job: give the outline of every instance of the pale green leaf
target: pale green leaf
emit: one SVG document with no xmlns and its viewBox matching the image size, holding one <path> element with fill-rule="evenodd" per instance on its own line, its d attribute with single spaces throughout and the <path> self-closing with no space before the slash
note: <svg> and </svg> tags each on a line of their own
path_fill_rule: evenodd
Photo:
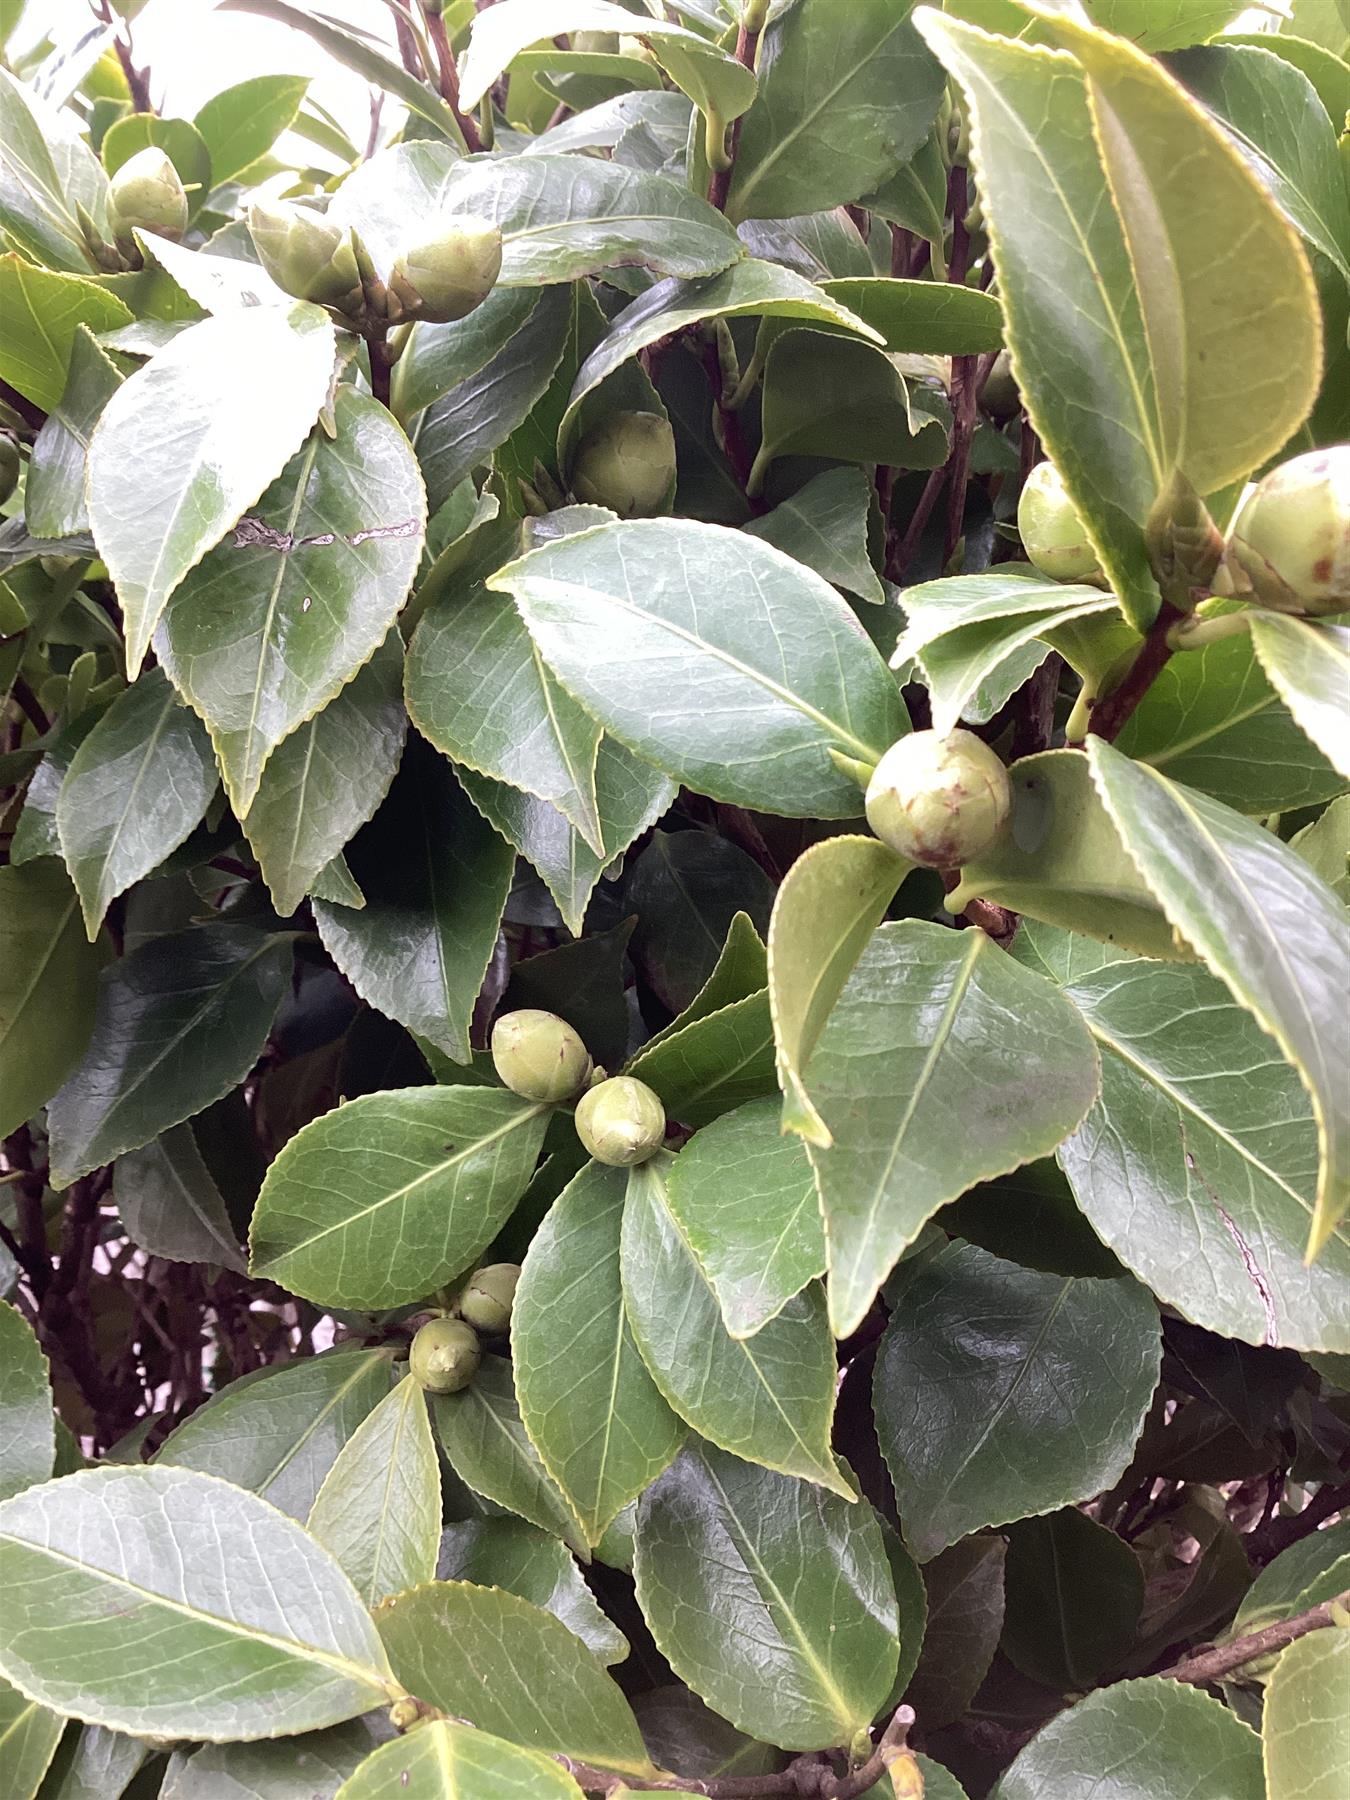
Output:
<svg viewBox="0 0 1350 1800">
<path fill-rule="evenodd" d="M 130 323 L 131 314 L 122 301 L 89 279 L 42 269 L 12 252 L 0 257 L 0 312 L 6 324 L 0 350 L 0 375 L 46 413 L 55 408 L 64 393 L 75 340 L 81 326 L 96 334 Z"/>
<path fill-rule="evenodd" d="M 1350 777 L 1350 628 L 1271 613 L 1256 613 L 1251 622 L 1252 641 L 1259 660 L 1296 721 L 1345 779 Z"/>
<path fill-rule="evenodd" d="M 1332 1627 L 1309 1634 L 1282 1652 L 1267 1686 L 1262 1724 L 1262 1742 L 1268 1800 L 1336 1800 L 1350 1756 L 1350 1710 L 1345 1703 L 1350 1690 L 1350 1630 Z"/>
<path fill-rule="evenodd" d="M 481 1731 L 442 1720 L 431 1720 L 415 1733 L 382 1745 L 343 1783 L 334 1800 L 570 1800 L 575 1800 L 582 1790 L 560 1764 L 549 1757 Z"/>
<path fill-rule="evenodd" d="M 292 124 L 309 86 L 309 77 L 267 73 L 238 83 L 210 97 L 196 115 L 194 123 L 209 152 L 212 182 L 218 186 L 242 174 L 271 148 L 277 137 Z"/>
<path fill-rule="evenodd" d="M 106 403 L 121 384 L 124 375 L 97 344 L 86 325 L 77 326 L 71 346 L 69 366 L 61 398 L 51 409 L 33 445 L 24 492 L 24 517 L 30 531 L 38 537 L 59 537 L 88 528 L 85 488 L 86 454 L 91 433 Z"/>
<path fill-rule="evenodd" d="M 0 1767 L 5 1779 L 7 1800 L 35 1800 L 65 1730 L 66 1720 L 59 1714 L 30 1700 L 7 1683 L 0 1681 Z"/>
</svg>

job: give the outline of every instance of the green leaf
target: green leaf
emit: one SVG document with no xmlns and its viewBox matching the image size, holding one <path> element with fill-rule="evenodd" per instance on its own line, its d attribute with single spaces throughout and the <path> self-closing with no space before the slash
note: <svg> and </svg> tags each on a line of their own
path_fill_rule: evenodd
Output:
<svg viewBox="0 0 1350 1800">
<path fill-rule="evenodd" d="M 677 1018 L 644 1047 L 644 1053 L 676 1032 L 757 992 L 765 986 L 766 960 L 759 933 L 768 927 L 775 887 L 767 873 L 739 846 L 710 831 L 657 831 L 626 874 L 624 903 L 638 914 L 632 949 L 645 981 Z M 731 960 L 714 986 L 714 977 L 729 955 Z"/>
<path fill-rule="evenodd" d="M 5 1775 L 8 1800 L 34 1800 L 55 1754 L 67 1722 L 62 1716 L 30 1700 L 6 1683 L 0 1682 L 0 1765 Z"/>
<path fill-rule="evenodd" d="M 57 1750 L 41 1800 L 118 1800 L 127 1793 L 134 1778 L 149 1757 L 149 1747 L 141 1740 L 97 1726 L 75 1726 L 68 1732 Z"/>
<path fill-rule="evenodd" d="M 523 1423 L 544 1464 L 577 1513 L 588 1544 L 597 1544 L 616 1515 L 669 1465 L 685 1436 L 684 1426 L 667 1405 L 644 1364 L 625 1312 L 620 1276 L 620 1233 L 627 1179 L 624 1170 L 591 1163 L 562 1191 L 536 1234 L 526 1256 L 512 1314 L 512 1363 Z"/>
<path fill-rule="evenodd" d="M 707 1445 L 686 1451 L 639 1506 L 635 1569 L 639 1603 L 661 1651 L 681 1679 L 742 1731 L 789 1749 L 810 1750 L 849 1742 L 878 1712 L 892 1686 L 897 1663 L 899 1620 L 880 1522 L 866 1503 L 852 1505 L 807 1483 L 748 1465 Z"/>
<path fill-rule="evenodd" d="M 1085 0 L 1084 10 L 1095 23 L 1151 52 L 1172 50 L 1188 44 L 1200 43 L 1222 31 L 1243 9 L 1238 0 Z"/>
<path fill-rule="evenodd" d="M 474 1519 L 449 1526 L 442 1534 L 435 1573 L 440 1580 L 467 1580 L 477 1585 L 500 1587 L 525 1599 L 558 1617 L 602 1663 L 610 1665 L 620 1662 L 629 1654 L 629 1643 L 599 1607 L 567 1547 L 555 1538 L 518 1519 Z"/>
<path fill-rule="evenodd" d="M 86 454 L 91 433 L 105 405 L 123 381 L 122 373 L 96 343 L 86 324 L 77 326 L 70 348 L 69 365 L 61 398 L 52 408 L 34 443 L 24 490 L 25 522 L 36 537 L 59 537 L 88 529 L 85 483 Z"/>
<path fill-rule="evenodd" d="M 776 1093 L 774 1041 L 768 991 L 764 989 L 671 1033 L 659 1046 L 641 1051 L 628 1070 L 658 1093 L 669 1118 L 694 1131 L 748 1102 Z"/>
<path fill-rule="evenodd" d="M 472 1491 L 564 1542 L 584 1558 L 590 1551 L 573 1501 L 557 1486 L 525 1429 L 513 1379 L 512 1365 L 504 1357 L 485 1356 L 472 1384 L 457 1394 L 436 1396 L 431 1403 L 436 1433 L 452 1469 Z"/>
<path fill-rule="evenodd" d="M 180 243 L 141 229 L 134 234 L 143 251 L 154 260 L 188 299 L 187 318 L 194 321 L 200 311 L 212 314 L 260 306 L 272 308 L 290 307 L 293 303 L 251 255 L 232 256 L 188 249 Z M 148 349 L 155 354 L 183 331 L 180 325 L 159 342 L 150 341 Z M 146 347 L 131 345 L 125 347 L 144 356 Z M 245 236 L 239 246 L 241 250 L 252 241 Z M 179 315 L 176 307 L 173 317 L 175 326 Z"/>
<path fill-rule="evenodd" d="M 17 1129 L 49 1099 L 84 1054 L 94 1022 L 97 972 L 104 958 L 100 949 L 87 943 L 80 919 L 78 899 L 61 864 L 44 858 L 18 867 L 0 868 L 0 1096 L 0 1136 Z"/>
<path fill-rule="evenodd" d="M 51 269 L 89 275 L 92 264 L 72 207 L 67 204 L 64 182 L 54 157 L 60 140 L 53 141 L 53 118 L 32 93 L 6 69 L 0 69 L 0 228 L 27 258 Z"/>
<path fill-rule="evenodd" d="M 1170 920 L 1280 1045 L 1310 1092 L 1318 1125 L 1321 1165 L 1316 1208 L 1309 1236 L 1308 1256 L 1316 1256 L 1350 1206 L 1350 1099 L 1342 1076 L 1350 1063 L 1350 1013 L 1338 1005 L 1328 985 L 1328 972 L 1345 966 L 1350 954 L 1350 931 L 1342 905 L 1301 860 L 1264 829 L 1202 795 L 1180 788 L 1094 737 L 1089 741 L 1089 761 L 1094 779 L 1130 853 L 1157 894 Z"/>
<path fill-rule="evenodd" d="M 1289 1616 L 1341 1592 L 1340 1574 L 1350 1572 L 1350 1521 L 1342 1521 L 1314 1532 L 1280 1552 L 1257 1575 L 1234 1616 L 1229 1635 L 1235 1639 Z M 1301 1597 L 1306 1593 L 1315 1596 L 1305 1602 Z"/>
<path fill-rule="evenodd" d="M 1267 34 L 1258 29 L 1252 32 L 1226 31 L 1222 35 L 1225 46 L 1255 46 L 1278 56 L 1305 74 L 1313 85 L 1331 119 L 1339 119 L 1350 107 L 1350 66 L 1332 49 L 1282 30 L 1277 34 Z"/>
<path fill-rule="evenodd" d="M 214 1740 L 282 1736 L 333 1724 L 380 1704 L 397 1693 L 374 1627 L 345 1575 L 298 1526 L 252 1495 L 212 1477 L 180 1469 L 107 1466 L 29 1490 L 0 1505 L 0 1560 L 8 1597 L 0 1638 L 0 1668 L 36 1700 L 77 1717 L 135 1733 Z M 146 1643 L 154 1644 L 152 1680 L 145 1664 Z"/>
<path fill-rule="evenodd" d="M 525 325 L 541 299 L 538 289 L 508 288 L 499 285 L 467 317 L 450 323 L 415 325 L 395 367 L 391 382 L 391 405 L 397 417 L 406 420 L 476 375 L 498 356 Z"/>
<path fill-rule="evenodd" d="M 244 818 L 256 795 L 268 758 L 279 743 L 322 710 L 383 644 L 416 575 L 425 527 L 425 504 L 416 460 L 402 432 L 382 404 L 343 386 L 335 402 L 333 434 L 317 428 L 257 504 L 177 587 L 155 635 L 156 651 L 174 685 L 209 728 L 233 807 Z"/>
<path fill-rule="evenodd" d="M 931 128 L 943 87 L 941 69 L 922 43 L 910 17 L 910 7 L 887 0 L 855 0 L 844 13 L 827 0 L 804 0 L 771 22 L 761 43 L 759 97 L 743 124 L 727 205 L 732 219 L 785 217 L 855 201 L 890 177 L 918 149 Z"/>
<path fill-rule="evenodd" d="M 94 941 L 111 901 L 153 870 L 190 835 L 204 816 L 217 787 L 217 769 L 204 728 L 181 702 L 161 669 L 151 669 L 116 698 L 77 748 L 62 783 L 56 807 L 56 820 L 62 854 L 80 898 L 87 934 Z"/>
<path fill-rule="evenodd" d="M 679 1764 L 685 1779 L 709 1780 L 721 1776 L 771 1774 L 783 1768 L 784 1754 L 741 1733 L 704 1704 L 686 1685 L 674 1683 L 649 1690 L 635 1698 L 635 1708 L 649 1752 L 663 1769 Z"/>
<path fill-rule="evenodd" d="M 25 1317 L 9 1304 L 0 1300 L 0 1500 L 51 1478 L 55 1452 L 54 1414 L 47 1362 Z"/>
<path fill-rule="evenodd" d="M 861 468 L 843 467 L 827 470 L 809 480 L 794 495 L 746 527 L 748 534 L 770 543 L 797 562 L 813 569 L 830 583 L 879 605 L 885 594 L 868 552 L 868 521 L 873 494 L 871 486 Z"/>
<path fill-rule="evenodd" d="M 458 1581 L 429 1583 L 381 1607 L 376 1619 L 393 1669 L 409 1690 L 446 1713 L 532 1749 L 571 1757 L 623 1773 L 644 1776 L 653 1773 L 634 1717 L 620 1690 L 565 1626 L 551 1614 L 510 1593 Z"/>
<path fill-rule="evenodd" d="M 1290 841 L 1292 847 L 1342 900 L 1350 905 L 1350 795 L 1344 795 L 1329 805 L 1313 823 L 1297 833 Z"/>
<path fill-rule="evenodd" d="M 383 1091 L 359 1097 L 311 1122 L 287 1143 L 269 1168 L 251 1224 L 251 1265 L 255 1276 L 272 1279 L 321 1305 L 370 1309 L 420 1300 L 470 1264 L 509 1215 L 533 1170 L 547 1121 L 547 1111 L 500 1089 L 433 1087 Z"/>
<path fill-rule="evenodd" d="M 577 1784 L 556 1760 L 482 1731 L 433 1718 L 409 1736 L 383 1744 L 342 1786 L 334 1800 L 567 1800 L 581 1794 Z"/>
<path fill-rule="evenodd" d="M 504 240 L 500 283 L 508 287 L 563 283 L 599 273 L 615 263 L 637 263 L 665 274 L 692 278 L 716 273 L 745 255 L 733 229 L 715 209 L 673 180 L 590 157 L 559 154 L 484 160 L 459 158 L 450 147 L 421 140 L 387 150 L 359 166 L 337 191 L 329 215 L 344 227 L 357 228 L 377 268 L 386 274 L 405 242 L 439 212 L 467 212 L 498 226 Z"/>
<path fill-rule="evenodd" d="M 259 1495 L 281 1511 L 303 1522 L 338 1454 L 388 1390 L 392 1355 L 387 1349 L 356 1347 L 266 1367 L 230 1383 L 167 1436 L 154 1462 L 218 1476 Z"/>
<path fill-rule="evenodd" d="M 210 97 L 195 116 L 194 123 L 210 154 L 211 179 L 218 186 L 240 175 L 270 149 L 278 136 L 292 124 L 309 87 L 309 77 L 269 74 L 242 81 Z"/>
<path fill-rule="evenodd" d="M 926 1619 L 918 1666 L 905 1691 L 905 1701 L 933 1722 L 931 1729 L 941 1729 L 964 1714 L 988 1673 L 1000 1640 L 1004 1621 L 1006 1541 L 1000 1536 L 966 1536 L 926 1564 L 921 1573 L 926 1597 Z"/>
<path fill-rule="evenodd" d="M 148 1253 L 171 1261 L 212 1263 L 241 1274 L 247 1270 L 223 1198 L 203 1158 L 189 1124 L 175 1126 L 149 1144 L 116 1159 L 113 1194 L 118 1213 L 132 1241 Z"/>
<path fill-rule="evenodd" d="M 1010 769 L 1014 803 L 1009 827 L 984 855 L 962 868 L 962 882 L 947 903 L 958 912 L 978 895 L 992 900 L 1027 916 L 1160 959 L 1189 958 L 1191 952 L 1178 938 L 1155 893 L 1127 852 L 1116 824 L 1094 786 L 1085 756 L 1067 748 L 1023 758 Z"/>
<path fill-rule="evenodd" d="M 160 616 L 174 589 L 267 487 L 307 434 L 327 394 L 335 351 L 333 324 L 319 308 L 299 301 L 286 310 L 264 306 L 218 315 L 183 332 L 131 377 L 109 401 L 90 441 L 87 496 L 94 534 L 123 608 L 129 672 L 138 672 Z M 161 429 L 166 418 L 176 421 L 171 438 Z M 255 403 L 259 391 L 267 394 L 266 408 Z"/>
<path fill-rule="evenodd" d="M 1115 741 L 1123 752 L 1244 813 L 1260 815 L 1322 802 L 1342 790 L 1342 780 L 1302 733 L 1284 700 L 1301 698 L 1304 682 L 1270 684 L 1252 647 L 1259 641 L 1254 627 L 1252 635 L 1229 638 L 1169 659 Z M 1292 646 L 1297 660 L 1305 631 L 1315 634 L 1308 641 L 1314 722 L 1332 733 L 1325 746 L 1334 752 L 1339 739 L 1342 760 L 1350 771 L 1350 737 L 1334 687 L 1350 674 L 1350 632 L 1343 632 L 1347 647 L 1346 669 L 1322 668 L 1322 636 L 1337 628 L 1305 626 L 1304 621 L 1269 615 L 1276 627 L 1270 641 Z"/>
<path fill-rule="evenodd" d="M 1087 1690 L 1121 1662 L 1133 1644 L 1144 1597 L 1144 1576 L 1139 1557 L 1125 1541 L 1072 1506 L 1042 1517 L 1024 1520 L 1009 1530 L 1005 1575 L 1008 1612 L 1002 1642 L 1005 1653 L 1020 1672 L 1058 1691 Z"/>
<path fill-rule="evenodd" d="M 813 1143 L 827 1147 L 832 1141 L 829 1129 L 814 1105 L 804 1079 L 807 1062 L 852 971 L 911 865 L 872 837 L 842 836 L 824 839 L 796 860 L 779 890 L 770 925 L 768 944 L 769 983 L 780 1083 L 784 1092 L 782 1125 Z"/>
<path fill-rule="evenodd" d="M 1282 1651 L 1267 1687 L 1262 1725 L 1262 1746 L 1268 1800 L 1335 1800 L 1350 1753 L 1350 1722 L 1344 1702 L 1350 1683 L 1350 1632 L 1333 1627 L 1309 1634 Z"/>
<path fill-rule="evenodd" d="M 407 721 L 402 701 L 402 642 L 395 629 L 371 658 L 321 711 L 276 746 L 263 769 L 259 786 L 242 824 L 280 916 L 290 916 L 356 830 L 375 814 L 393 779 L 403 750 Z"/>
<path fill-rule="evenodd" d="M 1338 1230 L 1317 1262 L 1304 1266 L 1303 1255 L 1316 1186 L 1317 1146 L 1309 1102 L 1294 1072 L 1247 1011 L 1206 970 L 1147 962 L 1033 924 L 1020 930 L 1013 954 L 1062 984 L 1097 1042 L 1102 1064 L 1102 1095 L 1078 1133 L 1060 1148 L 1060 1161 L 1095 1232 L 1160 1298 L 1210 1330 L 1254 1344 L 1280 1344 L 1302 1349 L 1350 1350 L 1350 1231 Z"/>
<path fill-rule="evenodd" d="M 874 934 L 831 1013 L 806 1069 L 806 1081 L 833 1143 L 811 1146 L 828 1247 L 831 1324 L 841 1339 L 857 1329 L 891 1267 L 936 1210 L 978 1181 L 1006 1173 L 1052 1151 L 1082 1121 L 1097 1095 L 1100 1077 L 1089 1033 L 1074 1009 L 1044 980 L 1031 981 L 982 931 L 955 932 L 913 919 L 883 926 Z M 1005 1029 L 1008 1018 L 1018 1019 L 1015 1035 Z"/>
<path fill-rule="evenodd" d="M 342 1783 L 370 1754 L 374 1741 L 365 1722 L 356 1720 L 318 1732 L 270 1743 L 207 1745 L 186 1755 L 180 1750 L 171 1758 L 160 1800 L 334 1800 Z"/>
<path fill-rule="evenodd" d="M 92 1033 L 85 1054 L 48 1108 L 53 1186 L 61 1187 L 195 1115 L 236 1087 L 257 1061 L 290 978 L 293 955 L 291 936 L 266 934 L 249 925 L 216 922 L 147 941 L 111 965 L 101 978 Z"/>
<path fill-rule="evenodd" d="M 469 1061 L 469 1020 L 493 949 L 514 868 L 514 854 L 463 795 L 447 762 L 416 742 L 407 752 L 388 801 L 351 846 L 347 861 L 367 904 L 362 910 L 316 901 L 315 915 L 325 947 L 360 995 L 379 1010 L 422 1035 L 457 1062 Z"/>
<path fill-rule="evenodd" d="M 796 1136 L 782 1134 L 777 1100 L 761 1099 L 744 1104 L 699 1131 L 675 1160 L 668 1185 L 667 1202 L 715 1293 L 725 1328 L 732 1338 L 750 1338 L 780 1314 L 787 1303 L 826 1268 L 825 1247 L 813 1173 L 804 1147 Z"/>
<path fill-rule="evenodd" d="M 1019 1754 L 994 1791 L 994 1800 L 1082 1800 L 1084 1784 L 1109 1767 L 1113 1800 L 1157 1800 L 1164 1794 L 1185 1794 L 1188 1800 L 1265 1800 L 1259 1740 L 1232 1712 L 1197 1688 L 1156 1678 L 1118 1683 L 1090 1695 L 1046 1725 Z"/>
<path fill-rule="evenodd" d="M 1000 349 L 1003 342 L 1002 315 L 997 301 L 990 295 L 954 284 L 866 275 L 840 277 L 822 282 L 822 291 L 847 308 L 883 336 L 888 351 L 934 355 L 965 355 Z"/>
<path fill-rule="evenodd" d="M 908 1544 L 925 1561 L 972 1530 L 1054 1510 L 1107 1489 L 1128 1465 L 1158 1378 L 1162 1352 L 1157 1311 L 1151 1296 L 1128 1277 L 1109 1281 L 1055 1277 L 1009 1264 L 958 1241 L 903 1264 L 889 1293 L 894 1307 L 876 1364 L 874 1402 L 879 1440 L 893 1478 Z"/>
<path fill-rule="evenodd" d="M 630 1172 L 622 1230 L 621 1261 L 625 1304 L 632 1331 L 653 1378 L 670 1406 L 700 1435 L 741 1458 L 819 1484 L 851 1500 L 855 1492 L 829 1450 L 836 1370 L 823 1301 L 817 1289 L 797 1296 L 750 1341 L 730 1338 L 723 1324 L 716 1293 L 667 1197 L 671 1158 L 660 1156 Z"/>
<path fill-rule="evenodd" d="M 0 355 L 0 376 L 45 412 L 55 409 L 65 390 L 75 341 L 82 325 L 94 334 L 130 323 L 132 315 L 123 302 L 88 279 L 36 267 L 13 252 L 0 256 L 0 310 L 6 322 Z"/>
<path fill-rule="evenodd" d="M 830 748 L 874 762 L 905 727 L 899 692 L 843 602 L 823 580 L 768 546 L 721 528 L 684 521 L 650 520 L 604 526 L 538 549 L 494 575 L 489 585 L 512 594 L 547 662 L 562 682 L 613 735 L 699 791 L 732 803 L 801 816 L 850 817 L 858 812 L 858 789 L 830 760 Z"/>
<path fill-rule="evenodd" d="M 1252 645 L 1265 672 L 1303 731 L 1346 779 L 1350 780 L 1350 732 L 1344 702 L 1346 684 L 1350 677 L 1350 628 L 1275 614 L 1253 613 L 1251 629 Z"/>
<path fill-rule="evenodd" d="M 435 1576 L 440 1536 L 441 1494 L 439 1466 L 423 1391 L 412 1375 L 407 1375 L 377 1403 L 342 1445 L 325 1475 L 307 1515 L 307 1530 L 333 1554 L 369 1606 Z"/>
</svg>

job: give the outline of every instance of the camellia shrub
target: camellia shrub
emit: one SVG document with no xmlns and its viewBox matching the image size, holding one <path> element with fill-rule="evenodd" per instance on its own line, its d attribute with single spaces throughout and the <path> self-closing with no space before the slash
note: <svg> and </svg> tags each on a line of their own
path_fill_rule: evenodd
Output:
<svg viewBox="0 0 1350 1800">
<path fill-rule="evenodd" d="M 288 0 L 226 0 L 308 36 L 371 84 L 370 137 L 354 142 L 293 75 L 263 70 L 185 119 L 160 115 L 126 0 L 0 71 L 0 677 L 0 1795 L 13 1800 L 562 1800 L 633 1793 L 832 1800 L 1335 1800 L 1350 1756 L 1350 205 L 1345 14 L 1328 0 L 1243 32 L 1233 0 L 495 0 L 388 0 L 359 30 Z"/>
</svg>

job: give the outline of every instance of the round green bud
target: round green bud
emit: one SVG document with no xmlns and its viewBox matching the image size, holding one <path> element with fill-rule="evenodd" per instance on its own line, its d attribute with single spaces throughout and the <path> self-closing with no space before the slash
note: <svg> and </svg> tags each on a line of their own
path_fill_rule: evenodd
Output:
<svg viewBox="0 0 1350 1800">
<path fill-rule="evenodd" d="M 1047 461 L 1034 466 L 1023 487 L 1018 506 L 1018 527 L 1027 556 L 1038 571 L 1053 580 L 1083 582 L 1101 576 L 1097 554 L 1053 464 Z"/>
<path fill-rule="evenodd" d="M 591 1059 L 578 1033 L 564 1020 L 546 1010 L 524 1009 L 502 1015 L 493 1026 L 490 1043 L 493 1065 L 504 1084 L 516 1094 L 536 1102 L 555 1103 L 569 1100 L 585 1085 L 591 1069 Z"/>
<path fill-rule="evenodd" d="M 478 1332 L 490 1336 L 500 1336 L 508 1331 L 514 1298 L 521 1272 L 519 1265 L 512 1263 L 497 1263 L 476 1269 L 461 1290 L 456 1303 L 460 1317 Z"/>
<path fill-rule="evenodd" d="M 0 506 L 8 501 L 17 487 L 22 465 L 18 446 L 14 439 L 6 434 L 0 434 Z"/>
<path fill-rule="evenodd" d="M 1350 610 L 1350 445 L 1343 444 L 1302 454 L 1273 469 L 1251 491 L 1236 515 L 1224 554 L 1225 582 L 1217 585 L 1266 609 L 1317 617 Z"/>
<path fill-rule="evenodd" d="M 484 301 L 499 278 L 502 262 L 502 238 L 497 226 L 466 214 L 443 220 L 433 236 L 405 250 L 394 264 L 389 286 L 411 317 L 435 323 L 449 323 L 466 317 Z"/>
<path fill-rule="evenodd" d="M 321 304 L 334 305 L 360 288 L 361 279 L 350 241 L 340 227 L 313 209 L 289 202 L 253 201 L 248 214 L 249 231 L 261 265 L 274 282 L 286 293 Z"/>
<path fill-rule="evenodd" d="M 940 869 L 957 868 L 979 856 L 993 844 L 1006 823 L 1011 810 L 1012 792 L 1007 770 L 995 752 L 975 735 L 959 728 L 946 737 L 932 730 L 913 733 L 894 744 L 879 761 L 866 792 L 865 811 L 874 834 L 905 858 L 917 864 Z"/>
<path fill-rule="evenodd" d="M 665 505 L 675 480 L 676 462 L 674 435 L 669 422 L 658 413 L 617 411 L 582 437 L 573 465 L 570 485 L 577 501 L 606 507 L 624 518 L 654 514 Z"/>
<path fill-rule="evenodd" d="M 985 410 L 994 418 L 1001 421 L 1011 418 L 1021 407 L 1021 394 L 1012 373 L 1009 351 L 1005 349 L 998 353 L 982 388 L 980 398 Z"/>
<path fill-rule="evenodd" d="M 182 182 L 172 162 L 161 148 L 151 145 L 138 152 L 119 168 L 111 178 L 108 195 L 109 221 L 116 237 L 128 240 L 133 229 L 145 230 L 172 240 L 181 239 L 188 222 L 188 199 Z"/>
<path fill-rule="evenodd" d="M 625 1167 L 645 1162 L 660 1148 L 665 1135 L 666 1117 L 663 1105 L 652 1089 L 638 1079 L 623 1076 L 608 1078 L 589 1090 L 576 1106 L 575 1125 L 582 1144 L 595 1159 L 607 1165 Z"/>
<path fill-rule="evenodd" d="M 411 1372 L 422 1388 L 432 1393 L 447 1394 L 460 1391 L 472 1381 L 481 1361 L 481 1350 L 477 1335 L 471 1327 L 458 1319 L 442 1318 L 430 1320 L 419 1328 L 412 1341 L 409 1358 Z"/>
</svg>

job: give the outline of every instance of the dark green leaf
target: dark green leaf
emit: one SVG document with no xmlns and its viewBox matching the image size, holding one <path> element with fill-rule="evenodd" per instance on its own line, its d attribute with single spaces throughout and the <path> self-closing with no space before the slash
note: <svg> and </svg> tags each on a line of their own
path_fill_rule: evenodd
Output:
<svg viewBox="0 0 1350 1800">
<path fill-rule="evenodd" d="M 1005 1572 L 1007 1615 L 1002 1643 L 1005 1653 L 1020 1671 L 1061 1692 L 1088 1689 L 1118 1664 L 1132 1646 L 1143 1600 L 1145 1578 L 1138 1558 L 1123 1540 L 1071 1506 L 1041 1518 L 1024 1520 L 1010 1529 Z"/>
<path fill-rule="evenodd" d="M 27 1321 L 14 1307 L 0 1300 L 0 1500 L 38 1483 L 45 1482 L 52 1475 L 55 1449 L 53 1406 L 47 1362 Z"/>
<path fill-rule="evenodd" d="M 439 1580 L 465 1580 L 477 1585 L 499 1587 L 528 1600 L 559 1618 L 600 1661 L 610 1666 L 623 1660 L 630 1650 L 626 1639 L 602 1612 L 565 1545 L 526 1523 L 505 1519 L 483 1519 L 451 1525 L 442 1534 L 435 1574 Z"/>
<path fill-rule="evenodd" d="M 77 895 L 60 863 L 42 858 L 20 867 L 0 868 L 0 1095 L 0 1135 L 16 1130 L 49 1099 L 84 1054 L 94 1022 L 97 973 L 103 959 L 100 949 L 85 941 Z"/>
</svg>

